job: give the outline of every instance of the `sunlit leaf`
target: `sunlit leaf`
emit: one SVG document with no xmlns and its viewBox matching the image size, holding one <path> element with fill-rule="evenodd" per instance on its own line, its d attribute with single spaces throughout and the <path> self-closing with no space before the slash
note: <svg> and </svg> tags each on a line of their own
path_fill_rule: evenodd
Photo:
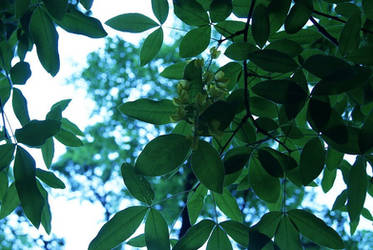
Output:
<svg viewBox="0 0 373 250">
<path fill-rule="evenodd" d="M 198 143 L 198 148 L 192 152 L 191 159 L 191 164 L 193 172 L 200 181 L 205 186 L 209 189 L 218 193 L 223 193 L 224 170 L 224 166 L 219 156 L 217 151 L 206 141 L 200 140 Z"/>
<path fill-rule="evenodd" d="M 300 158 L 300 172 L 302 179 L 303 185 L 307 185 L 317 177 L 321 172 L 324 167 L 325 159 L 325 150 L 323 144 L 319 138 L 311 138 L 305 145 L 302 150 Z"/>
<path fill-rule="evenodd" d="M 312 241 L 319 245 L 335 249 L 343 249 L 344 245 L 343 241 L 340 236 L 336 232 L 323 221 L 312 214 L 304 210 L 295 209 L 288 211 L 289 218 L 294 224 L 300 233 Z"/>
<path fill-rule="evenodd" d="M 161 27 L 150 34 L 145 40 L 142 46 L 140 54 L 140 61 L 141 61 L 140 65 L 142 66 L 146 64 L 152 60 L 158 53 L 161 48 L 163 41 L 163 31 Z"/>
<path fill-rule="evenodd" d="M 36 176 L 43 182 L 49 186 L 53 188 L 59 189 L 63 189 L 66 187 L 65 185 L 53 172 L 47 171 L 37 168 L 36 171 Z"/>
<path fill-rule="evenodd" d="M 105 24 L 116 30 L 124 32 L 139 33 L 155 27 L 159 26 L 155 21 L 146 16 L 142 14 L 136 13 L 130 13 L 126 14 L 122 14 L 114 17 L 105 22 Z"/>
<path fill-rule="evenodd" d="M 199 3 L 194 0 L 183 1 L 181 0 L 173 0 L 174 10 L 175 15 L 185 23 L 189 25 L 199 26 L 210 23 L 209 22 L 209 18 L 207 13 Z"/>
<path fill-rule="evenodd" d="M 55 120 L 32 120 L 24 125 L 21 129 L 17 129 L 15 132 L 15 136 L 18 142 L 25 144 L 29 146 L 39 146 L 43 145 L 48 138 L 55 135 L 60 131 L 60 127 L 61 123 Z"/>
<path fill-rule="evenodd" d="M 105 223 L 96 236 L 89 244 L 89 250 L 94 250 L 109 249 L 113 248 L 121 243 L 131 236 L 135 232 L 142 222 L 148 208 L 141 206 L 136 206 L 134 207 L 130 207 L 115 214 L 109 221 Z"/>
<path fill-rule="evenodd" d="M 172 122 L 170 116 L 176 112 L 177 108 L 171 100 L 165 99 L 159 101 L 155 101 L 148 99 L 138 99 L 138 100 L 121 104 L 118 108 L 122 113 L 133 118 L 146 122 L 154 124 L 159 124 L 157 125 L 166 124 Z"/>
<path fill-rule="evenodd" d="M 196 56 L 203 52 L 208 46 L 210 42 L 211 29 L 210 26 L 206 25 L 189 31 L 189 32 L 185 34 L 181 41 L 180 46 L 179 53 L 181 58 Z"/>
<path fill-rule="evenodd" d="M 228 250 L 232 249 L 232 246 L 230 241 L 225 232 L 218 226 L 216 226 L 211 235 L 209 240 L 207 244 L 206 250 Z"/>
<path fill-rule="evenodd" d="M 146 203 L 151 204 L 153 199 L 154 199 L 154 192 L 151 187 L 148 181 L 141 175 L 136 174 L 134 171 L 132 166 L 128 164 L 122 164 L 121 169 L 122 176 L 125 184 L 128 190 L 132 195 L 135 198 Z"/>
<path fill-rule="evenodd" d="M 235 221 L 242 222 L 243 222 L 243 217 L 239 207 L 236 200 L 229 191 L 230 190 L 225 189 L 224 188 L 223 193 L 224 194 L 214 193 L 214 199 L 219 209 L 228 217 Z"/>
<path fill-rule="evenodd" d="M 69 131 L 66 130 L 62 128 L 60 128 L 60 130 L 54 136 L 58 141 L 67 146 L 72 147 L 79 147 L 83 145 L 83 143 L 79 138 Z"/>
<path fill-rule="evenodd" d="M 53 76 L 55 76 L 59 70 L 60 66 L 59 56 L 58 51 L 58 34 L 54 25 L 50 18 L 44 11 L 41 7 L 37 7 L 33 12 L 30 22 L 30 32 L 37 49 L 37 54 L 40 62 L 46 71 Z"/>
<path fill-rule="evenodd" d="M 152 208 L 151 208 L 147 217 L 145 224 L 145 240 L 147 248 L 147 249 L 152 250 L 156 250 L 163 249 L 165 250 L 170 249 L 169 233 L 167 224 L 161 213 L 156 210 Z"/>
<path fill-rule="evenodd" d="M 184 136 L 176 134 L 169 134 L 167 135 L 159 136 L 148 143 L 138 157 L 135 166 L 135 171 L 143 175 L 152 176 L 158 176 L 163 175 L 172 171 L 177 168 L 185 161 L 188 154 L 190 150 L 190 141 Z"/>
<path fill-rule="evenodd" d="M 35 162 L 32 156 L 25 150 L 21 147 L 17 146 L 16 154 L 14 164 L 14 168 L 13 170 L 15 179 L 15 183 L 19 199 L 24 212 L 27 217 L 36 228 L 38 228 L 40 224 L 41 220 L 42 212 L 44 205 L 44 200 L 37 186 L 36 179 L 36 171 Z"/>
<path fill-rule="evenodd" d="M 13 88 L 13 93 L 12 102 L 13 110 L 17 118 L 21 124 L 23 126 L 29 122 L 30 120 L 30 118 L 28 112 L 27 101 L 20 90 L 16 88 Z"/>
<path fill-rule="evenodd" d="M 10 73 L 11 79 L 13 84 L 25 84 L 26 82 L 30 77 L 31 76 L 31 72 L 29 63 L 22 61 L 21 61 L 17 63 L 11 68 Z"/>
<path fill-rule="evenodd" d="M 187 232 L 185 234 L 177 243 L 173 248 L 173 250 L 190 250 L 199 249 L 207 240 L 215 224 L 213 221 L 209 220 L 203 220 L 189 228 Z"/>
</svg>

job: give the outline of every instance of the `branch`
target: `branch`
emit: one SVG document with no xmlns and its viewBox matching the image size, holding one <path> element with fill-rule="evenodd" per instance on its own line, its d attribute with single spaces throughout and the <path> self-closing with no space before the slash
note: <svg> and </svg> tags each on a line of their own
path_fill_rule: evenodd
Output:
<svg viewBox="0 0 373 250">
<path fill-rule="evenodd" d="M 335 38 L 323 27 L 311 16 L 309 19 L 315 26 L 322 35 L 323 35 L 334 44 L 337 46 L 339 46 L 339 44 L 336 38 Z"/>
</svg>

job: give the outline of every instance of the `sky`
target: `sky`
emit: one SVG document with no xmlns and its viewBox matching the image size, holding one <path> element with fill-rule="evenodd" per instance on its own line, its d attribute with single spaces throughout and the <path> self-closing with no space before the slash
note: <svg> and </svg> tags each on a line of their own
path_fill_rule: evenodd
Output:
<svg viewBox="0 0 373 250">
<path fill-rule="evenodd" d="M 66 81 L 75 73 L 79 73 L 82 68 L 86 66 L 86 58 L 89 52 L 95 51 L 104 46 L 104 39 L 94 39 L 68 33 L 59 28 L 59 49 L 61 64 L 60 70 L 56 77 L 51 77 L 42 67 L 38 61 L 35 50 L 27 55 L 26 61 L 30 62 L 32 69 L 32 75 L 25 86 L 20 87 L 28 102 L 29 111 L 31 119 L 44 119 L 51 106 L 56 102 L 63 99 L 72 98 L 71 102 L 63 115 L 83 129 L 94 122 L 89 116 L 95 104 L 87 98 L 84 90 L 78 89 L 71 84 L 65 85 Z M 89 243 L 97 233 L 103 224 L 104 211 L 101 207 L 86 201 L 75 199 L 67 200 L 64 196 L 65 189 L 53 192 L 49 197 L 52 213 L 52 232 L 59 237 L 63 237 L 66 243 L 65 250 L 87 249 Z M 118 35 L 135 44 L 139 44 L 140 39 L 146 37 L 142 35 L 136 35 L 114 31 L 103 23 L 110 18 L 123 13 L 138 12 L 154 18 L 149 0 L 124 1 L 110 0 L 102 1 L 96 0 L 93 5 L 92 16 L 98 18 L 103 24 L 106 31 L 112 36 Z M 333 188 L 328 194 L 324 194 L 320 189 L 316 198 L 317 202 L 326 204 L 330 208 L 343 187 Z M 40 151 L 33 151 L 38 167 L 45 167 L 38 164 L 43 164 Z M 369 228 L 372 224 L 363 218 L 361 228 Z M 64 147 L 60 144 L 57 149 L 57 155 L 64 153 Z M 36 229 L 32 235 L 38 235 Z M 373 204 L 371 197 L 369 204 Z M 16 125 L 13 130 L 17 129 Z"/>
</svg>

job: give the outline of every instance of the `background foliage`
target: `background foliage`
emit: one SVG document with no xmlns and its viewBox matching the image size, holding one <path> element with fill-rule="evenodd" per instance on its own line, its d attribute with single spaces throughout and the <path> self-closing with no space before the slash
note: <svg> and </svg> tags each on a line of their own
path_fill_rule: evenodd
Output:
<svg viewBox="0 0 373 250">
<path fill-rule="evenodd" d="M 346 220 L 340 213 L 348 214 L 351 235 L 355 232 L 361 215 L 372 221 L 369 209 L 364 207 L 367 192 L 372 197 L 373 185 L 370 167 L 372 159 L 372 63 L 373 6 L 370 1 L 304 0 L 258 1 L 222 0 L 200 1 L 195 0 L 181 1 L 152 0 L 151 5 L 156 21 L 139 13 L 127 13 L 108 19 L 105 24 L 121 32 L 139 33 L 153 29 L 143 42 L 139 56 L 134 56 L 135 47 L 120 40 L 109 40 L 103 56 L 94 52 L 89 59 L 90 66 L 81 75 L 91 96 L 98 104 L 95 114 L 103 120 L 87 129 L 85 143 L 79 138 L 85 134 L 61 114 L 71 100 L 63 100 L 54 104 L 44 120 L 32 120 L 27 113 L 27 101 L 16 84 L 25 84 L 32 73 L 24 55 L 35 45 L 40 62 L 47 72 L 54 76 L 59 72 L 58 38 L 56 24 L 69 32 L 102 39 L 107 34 L 100 21 L 88 15 L 93 1 L 31 1 L 2 1 L 1 7 L 0 65 L 2 69 L 0 95 L 2 119 L 1 170 L 1 218 L 7 217 L 19 204 L 30 222 L 37 228 L 41 223 L 47 232 L 51 232 L 51 213 L 48 203 L 48 188 L 65 188 L 64 184 L 51 170 L 55 140 L 73 148 L 53 167 L 71 179 L 72 189 L 89 188 L 85 195 L 90 199 L 97 198 L 105 208 L 107 222 L 90 244 L 89 249 L 113 248 L 130 238 L 144 220 L 145 226 L 144 234 L 127 241 L 131 245 L 159 249 L 196 249 L 207 242 L 207 249 L 231 249 L 232 245 L 253 249 L 299 249 L 319 246 L 338 249 L 357 244 L 342 241 Z M 346 187 L 335 200 L 331 217 L 318 218 L 305 205 L 304 186 L 321 186 L 325 193 L 333 187 L 337 172 L 341 172 Z M 186 32 L 170 46 L 163 45 L 163 23 L 167 20 L 170 6 Z M 128 193 L 139 202 L 121 211 L 117 211 L 120 200 L 113 187 L 121 174 Z M 3 109 L 10 104 L 22 127 L 12 132 Z M 27 147 L 41 149 L 47 170 L 37 168 Z M 127 101 L 136 87 L 145 94 L 135 101 Z M 95 187 L 84 187 L 73 179 L 82 176 Z M 352 165 L 343 159 L 345 155 L 356 155 L 356 160 Z M 329 226 L 337 224 L 340 235 Z M 181 228 L 174 228 L 177 220 L 181 221 Z M 372 232 L 359 232 L 360 236 Z M 316 178 L 322 173 L 321 182 Z"/>
</svg>

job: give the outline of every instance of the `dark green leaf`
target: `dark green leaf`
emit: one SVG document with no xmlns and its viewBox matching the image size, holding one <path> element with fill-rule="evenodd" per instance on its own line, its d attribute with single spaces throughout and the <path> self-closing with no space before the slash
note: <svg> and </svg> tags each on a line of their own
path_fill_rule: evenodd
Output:
<svg viewBox="0 0 373 250">
<path fill-rule="evenodd" d="M 290 34 L 292 34 L 298 32 L 307 22 L 310 17 L 311 17 L 313 9 L 312 0 L 299 0 L 294 4 L 289 13 L 285 21 L 285 31 Z"/>
<path fill-rule="evenodd" d="M 366 55 L 369 55 L 373 53 L 373 46 L 371 45 L 365 45 L 367 46 L 363 46 L 352 51 L 346 56 L 347 59 L 354 62 L 355 63 L 360 64 L 373 65 L 373 58 Z"/>
<path fill-rule="evenodd" d="M 362 0 L 362 5 L 364 13 L 364 14 L 368 17 L 366 18 L 373 19 L 373 6 L 372 1 L 366 0 Z"/>
<path fill-rule="evenodd" d="M 222 35 L 232 41 L 237 42 L 244 42 L 243 36 L 244 35 L 240 33 L 245 29 L 245 22 L 232 20 L 227 20 L 220 22 L 213 27 Z M 249 35 L 247 43 L 248 42 L 249 42 L 253 44 L 255 43 L 253 39 Z M 240 34 L 242 35 L 237 35 Z"/>
<path fill-rule="evenodd" d="M 53 172 L 47 171 L 37 168 L 36 171 L 36 176 L 43 182 L 49 186 L 53 188 L 59 189 L 63 189 L 66 187 L 65 185 Z"/>
<path fill-rule="evenodd" d="M 206 141 L 200 140 L 198 143 L 198 148 L 192 152 L 191 159 L 191 163 L 192 169 L 194 173 L 201 183 L 209 189 L 216 192 L 221 193 L 223 192 L 224 172 L 224 166 L 221 160 L 217 151 Z"/>
<path fill-rule="evenodd" d="M 326 159 L 326 168 L 330 170 L 336 169 L 337 168 L 339 164 L 343 159 L 344 154 L 336 150 L 329 146 L 327 150 Z"/>
<path fill-rule="evenodd" d="M 232 246 L 230 241 L 225 232 L 218 226 L 216 226 L 210 237 L 210 238 L 207 244 L 206 250 L 228 250 L 232 249 Z"/>
<path fill-rule="evenodd" d="M 307 142 L 303 148 L 300 158 L 300 172 L 302 179 L 303 185 L 307 185 L 315 179 L 321 172 L 324 167 L 325 159 L 325 150 L 322 141 L 316 137 L 311 139 Z"/>
<path fill-rule="evenodd" d="M 342 191 L 337 197 L 333 205 L 332 210 L 335 210 L 343 208 L 345 206 L 347 199 L 347 191 L 348 193 L 347 189 L 346 189 Z"/>
<path fill-rule="evenodd" d="M 323 174 L 322 183 L 321 181 L 321 186 L 324 193 L 326 193 L 332 188 L 336 177 L 336 173 L 337 173 L 336 169 L 329 170 L 328 168 L 325 168 Z"/>
<path fill-rule="evenodd" d="M 14 53 L 14 51 L 9 42 L 5 40 L 2 40 L 0 43 L 0 67 L 4 69 L 7 73 L 9 73 L 11 68 L 11 63 Z"/>
<path fill-rule="evenodd" d="M 6 170 L 0 171 L 0 202 L 3 202 L 4 197 L 8 189 L 9 180 L 8 177 L 8 173 L 7 168 Z"/>
<path fill-rule="evenodd" d="M 22 61 L 21 61 L 17 63 L 11 68 L 10 73 L 11 79 L 13 84 L 25 84 L 26 82 L 30 77 L 31 76 L 31 72 L 29 63 Z"/>
<path fill-rule="evenodd" d="M 93 0 L 79 0 L 80 4 L 84 5 L 83 6 L 86 10 L 90 10 L 92 6 L 93 2 Z"/>
<path fill-rule="evenodd" d="M 155 27 L 159 26 L 157 23 L 148 17 L 142 14 L 136 13 L 130 13 L 126 14 L 122 14 L 112 18 L 105 22 L 105 24 L 116 30 L 124 32 L 139 33 Z"/>
<path fill-rule="evenodd" d="M 268 202 L 273 203 L 277 201 L 280 195 L 280 183 L 278 178 L 275 178 L 268 174 L 264 168 L 261 165 L 259 161 L 256 157 L 251 157 L 250 161 L 249 172 L 249 181 L 254 191 L 259 198 L 263 200 Z"/>
<path fill-rule="evenodd" d="M 373 217 L 369 210 L 367 208 L 363 208 L 361 213 L 363 217 L 371 221 L 373 221 Z"/>
<path fill-rule="evenodd" d="M 39 181 L 37 181 L 37 186 L 44 200 L 44 204 L 41 217 L 41 223 L 47 233 L 50 234 L 51 230 L 51 221 L 52 217 L 48 200 L 48 194 Z"/>
<path fill-rule="evenodd" d="M 222 101 L 217 101 L 209 106 L 200 116 L 199 119 L 200 124 L 199 125 L 200 134 L 212 134 L 221 132 L 225 130 L 229 125 L 234 118 L 234 114 L 231 106 L 228 102 Z"/>
<path fill-rule="evenodd" d="M 177 134 L 185 136 L 193 136 L 193 128 L 191 124 L 183 120 L 181 122 L 180 120 L 172 131 L 173 134 Z"/>
<path fill-rule="evenodd" d="M 165 99 L 159 101 L 155 101 L 148 99 L 138 99 L 138 100 L 121 104 L 118 108 L 122 113 L 133 118 L 146 122 L 159 125 L 168 123 L 172 122 L 170 116 L 177 112 L 177 106 L 175 106 L 171 100 Z"/>
<path fill-rule="evenodd" d="M 54 76 L 58 73 L 60 66 L 59 56 L 58 51 L 58 34 L 53 23 L 49 17 L 40 6 L 33 11 L 30 22 L 30 32 L 37 49 L 37 53 L 39 60 L 44 68 L 47 72 Z"/>
<path fill-rule="evenodd" d="M 290 7 L 292 2 L 291 0 L 279 0 L 275 1 L 271 1 L 268 6 L 268 9 L 270 17 L 270 27 L 271 33 L 273 33 L 277 31 L 283 25 L 288 13 Z"/>
<path fill-rule="evenodd" d="M 17 18 L 21 18 L 27 11 L 29 8 L 29 7 L 31 0 L 16 0 L 15 3 L 15 15 Z"/>
<path fill-rule="evenodd" d="M 298 56 L 303 50 L 302 46 L 301 46 L 296 42 L 292 40 L 286 39 L 281 39 L 272 42 L 265 48 L 279 51 L 288 55 L 292 57 Z"/>
<path fill-rule="evenodd" d="M 72 100 L 70 99 L 66 99 L 62 100 L 57 102 L 58 103 L 53 104 L 49 112 L 47 113 L 46 118 L 46 119 L 57 120 L 59 121 L 62 120 L 62 113 L 66 108 L 70 102 Z"/>
<path fill-rule="evenodd" d="M 183 79 L 184 74 L 184 70 L 187 63 L 185 62 L 178 62 L 176 63 L 171 65 L 165 68 L 160 74 L 162 76 L 169 79 L 179 79 L 177 80 Z"/>
<path fill-rule="evenodd" d="M 317 55 L 310 56 L 304 63 L 303 66 L 306 70 L 319 77 L 323 79 L 328 78 L 339 73 L 343 72 L 351 67 L 347 62 L 339 58 L 333 56 L 317 54 Z"/>
<path fill-rule="evenodd" d="M 4 107 L 5 103 L 6 103 L 10 96 L 11 91 L 11 87 L 9 82 L 8 80 L 4 75 L 0 73 L 0 98 L 2 106 Z"/>
<path fill-rule="evenodd" d="M 272 72 L 285 73 L 293 71 L 298 67 L 298 65 L 291 57 L 284 53 L 280 52 L 276 50 L 268 49 L 264 49 L 266 50 L 259 50 L 255 52 L 249 54 L 248 57 L 252 62 L 261 68 L 267 71 Z"/>
<path fill-rule="evenodd" d="M 211 28 L 211 27 L 207 25 L 205 26 L 199 27 L 189 31 L 189 32 L 185 34 L 181 41 L 180 46 L 179 53 L 181 58 L 189 57 L 193 57 L 198 55 L 202 53 L 208 46 L 210 42 Z"/>
<path fill-rule="evenodd" d="M 48 169 L 49 167 L 50 169 L 54 155 L 54 142 L 52 137 L 51 137 L 46 140 L 46 141 L 42 146 L 41 148 L 42 152 L 43 160 Z"/>
<path fill-rule="evenodd" d="M 215 224 L 213 221 L 209 220 L 203 220 L 189 228 L 187 232 L 185 234 L 177 243 L 173 248 L 173 250 L 190 250 L 199 249 L 205 243 L 209 236 Z"/>
<path fill-rule="evenodd" d="M 354 14 L 347 20 L 347 22 L 344 26 L 339 38 L 339 49 L 342 55 L 346 55 L 355 50 L 359 47 L 360 40 L 360 36 L 361 20 L 360 12 L 358 12 Z"/>
<path fill-rule="evenodd" d="M 106 36 L 107 34 L 102 25 L 100 21 L 97 19 L 84 14 L 73 7 L 69 7 L 67 12 L 61 20 L 56 20 L 56 23 L 65 30 L 70 33 L 79 34 L 87 36 L 93 38 L 101 38 Z"/>
<path fill-rule="evenodd" d="M 134 171 L 132 166 L 128 164 L 123 164 L 121 167 L 121 171 L 124 182 L 128 190 L 132 195 L 135 198 L 146 203 L 151 204 L 154 198 L 154 192 L 151 187 L 148 181 L 141 175 L 136 174 Z"/>
<path fill-rule="evenodd" d="M 154 14 L 161 24 L 163 24 L 166 20 L 168 15 L 169 9 L 169 5 L 167 0 L 152 0 L 152 9 Z"/>
<path fill-rule="evenodd" d="M 252 152 L 251 148 L 245 147 L 235 147 L 227 152 L 224 157 L 224 164 L 225 174 L 230 174 L 238 171 L 242 169 L 246 164 L 250 158 L 251 156 L 251 152 Z"/>
<path fill-rule="evenodd" d="M 219 224 L 228 235 L 235 241 L 241 245 L 245 247 L 247 247 L 249 243 L 249 231 L 250 229 L 247 225 L 240 223 L 236 221 L 230 221 L 232 220 L 228 221 L 225 221 Z"/>
<path fill-rule="evenodd" d="M 336 232 L 323 221 L 312 214 L 304 210 L 295 209 L 288 211 L 289 218 L 293 222 L 300 233 L 312 241 L 319 245 L 335 249 L 343 249 L 344 245 L 343 241 L 340 236 Z"/>
<path fill-rule="evenodd" d="M 249 231 L 249 239 L 250 237 L 249 245 L 248 249 L 257 250 L 262 250 L 267 244 L 271 244 L 271 238 L 270 238 L 263 234 L 259 232 L 255 231 Z"/>
<path fill-rule="evenodd" d="M 232 195 L 227 189 L 223 189 L 223 194 L 214 193 L 214 199 L 219 209 L 228 217 L 235 221 L 242 222 L 243 222 L 243 217 L 239 207 L 238 206 L 236 199 Z"/>
<path fill-rule="evenodd" d="M 113 248 L 121 243 L 131 236 L 135 232 L 142 222 L 148 208 L 141 206 L 134 206 L 121 211 L 115 214 L 109 221 L 105 223 L 96 236 L 89 245 L 89 250 L 94 250 L 109 249 Z"/>
<path fill-rule="evenodd" d="M 145 40 L 142 46 L 140 54 L 140 65 L 142 66 L 146 64 L 152 60 L 158 53 L 161 48 L 163 41 L 163 31 L 161 27 L 150 34 Z"/>
<path fill-rule="evenodd" d="M 249 58 L 249 54 L 257 50 L 257 48 L 253 45 L 248 43 L 242 42 L 237 42 L 233 43 L 226 49 L 224 54 L 228 57 L 234 60 L 245 60 Z"/>
<path fill-rule="evenodd" d="M 62 19 L 64 16 L 66 12 L 68 4 L 68 1 L 66 0 L 43 0 L 44 4 L 46 7 L 48 11 L 54 18 L 58 19 Z"/>
<path fill-rule="evenodd" d="M 270 26 L 269 19 L 268 10 L 264 5 L 260 4 L 255 7 L 255 9 L 253 13 L 251 31 L 252 31 L 252 35 L 256 42 L 256 44 L 262 47 L 265 45 L 268 39 L 270 31 Z"/>
<path fill-rule="evenodd" d="M 151 208 L 145 223 L 145 240 L 147 248 L 147 249 L 152 250 L 161 250 L 159 249 L 165 250 L 170 249 L 169 233 L 167 224 L 165 220 L 161 214 L 156 210 L 152 208 Z"/>
<path fill-rule="evenodd" d="M 198 26 L 209 24 L 209 18 L 207 13 L 199 3 L 194 0 L 183 1 L 181 0 L 173 0 L 174 10 L 175 15 L 185 23 L 189 25 Z"/>
<path fill-rule="evenodd" d="M 348 214 L 349 212 L 350 221 L 357 221 L 359 218 L 364 205 L 365 200 L 366 196 L 366 192 L 368 187 L 367 175 L 366 170 L 366 162 L 361 157 L 357 157 L 354 164 L 351 169 L 350 172 L 347 185 L 347 200 L 348 198 L 347 206 Z"/>
<path fill-rule="evenodd" d="M 25 98 L 20 90 L 16 88 L 13 88 L 13 93 L 12 102 L 13 110 L 17 118 L 21 124 L 23 126 L 29 122 L 30 120 L 28 112 L 27 103 L 26 98 Z"/>
<path fill-rule="evenodd" d="M 196 191 L 189 193 L 187 200 L 187 206 L 189 218 L 191 225 L 195 223 L 199 216 L 204 204 L 204 200 L 208 190 L 207 189 L 204 185 L 200 184 L 196 190 Z"/>
<path fill-rule="evenodd" d="M 15 183 L 19 199 L 24 212 L 27 217 L 36 228 L 38 228 L 40 224 L 41 220 L 42 212 L 44 204 L 44 199 L 41 194 L 37 186 L 36 179 L 35 175 L 36 175 L 35 161 L 29 153 L 21 147 L 17 146 L 16 154 L 14 164 L 14 170 Z"/>
<path fill-rule="evenodd" d="M 23 126 L 22 128 L 15 131 L 15 136 L 18 142 L 25 144 L 29 146 L 39 146 L 43 145 L 48 138 L 55 135 L 60 131 L 60 127 L 61 123 L 55 120 L 45 120 L 41 121 L 37 120 L 32 120 Z"/>
<path fill-rule="evenodd" d="M 210 13 L 210 17 L 212 21 L 212 22 L 216 22 L 223 21 L 231 14 L 232 10 L 232 0 L 213 0 L 211 3 L 209 11 Z"/>
<path fill-rule="evenodd" d="M 274 177 L 283 177 L 283 170 L 280 163 L 276 157 L 272 154 L 272 150 L 269 148 L 263 148 L 258 150 L 258 158 L 260 162 L 262 167 L 267 171 L 267 173 Z"/>
<path fill-rule="evenodd" d="M 83 142 L 76 136 L 72 133 L 62 128 L 53 136 L 58 140 L 58 141 L 67 146 L 72 147 L 78 147 L 83 146 Z"/>
<path fill-rule="evenodd" d="M 135 166 L 135 171 L 143 175 L 152 176 L 158 176 L 163 175 L 172 171 L 179 167 L 185 160 L 190 150 L 190 141 L 184 136 L 176 134 L 169 134 L 167 135 L 159 136 L 148 143 L 138 157 Z"/>
<path fill-rule="evenodd" d="M 373 144 L 371 139 L 373 135 L 373 112 L 370 112 L 365 121 L 360 131 L 359 136 L 359 146 L 362 152 L 365 152 L 369 150 L 373 147 Z"/>
<path fill-rule="evenodd" d="M 275 235 L 278 226 L 282 217 L 282 213 L 277 211 L 273 211 L 267 213 L 263 215 L 258 223 L 253 226 L 253 229 L 271 238 Z"/>
<path fill-rule="evenodd" d="M 232 0 L 233 9 L 233 13 L 238 17 L 243 18 L 247 18 L 249 12 L 251 1 L 243 0 Z"/>
<path fill-rule="evenodd" d="M 296 229 L 286 214 L 281 219 L 281 220 L 276 231 L 275 239 L 275 243 L 281 248 L 279 249 L 290 249 L 295 250 L 302 249 L 301 243 L 299 239 L 299 235 Z"/>
<path fill-rule="evenodd" d="M 1 200 L 0 219 L 2 219 L 9 215 L 13 211 L 18 207 L 20 203 L 15 184 L 15 182 L 13 182 L 9 187 L 6 192 L 2 200 Z"/>
<path fill-rule="evenodd" d="M 134 247 L 146 247 L 145 236 L 144 234 L 141 234 L 137 236 L 133 238 L 132 238 L 128 241 L 125 243 L 127 244 Z"/>
<path fill-rule="evenodd" d="M 16 145 L 7 143 L 7 144 L 0 145 L 0 171 L 4 170 L 3 169 L 8 167 L 13 159 L 15 147 L 15 146 Z"/>
<path fill-rule="evenodd" d="M 273 118 L 277 117 L 278 113 L 277 110 L 277 106 L 272 102 L 268 100 L 261 97 L 254 96 L 250 98 L 250 111 L 255 115 L 261 117 Z"/>
</svg>

